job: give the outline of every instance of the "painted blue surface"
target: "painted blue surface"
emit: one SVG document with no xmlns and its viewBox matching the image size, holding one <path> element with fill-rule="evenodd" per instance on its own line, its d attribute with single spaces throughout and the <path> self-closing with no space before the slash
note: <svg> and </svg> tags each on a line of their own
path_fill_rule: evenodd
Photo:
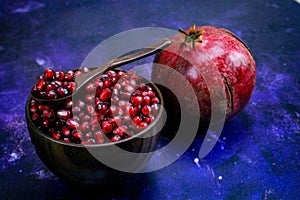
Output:
<svg viewBox="0 0 300 200">
<path fill-rule="evenodd" d="M 178 0 L 166 2 L 156 1 L 90 1 L 86 2 L 76 1 L 15 1 L 1 0 L 0 5 L 0 138 L 0 197 L 4 199 L 18 199 L 27 197 L 32 199 L 65 198 L 80 199 L 84 198 L 111 199 L 259 199 L 299 199 L 300 195 L 300 119 L 300 76 L 300 4 L 291 0 L 242 1 L 238 0 L 196 1 L 183 2 Z M 121 185 L 107 189 L 85 190 L 74 189 L 57 178 L 48 171 L 36 155 L 27 131 L 24 112 L 25 101 L 37 75 L 42 73 L 44 68 L 49 67 L 66 70 L 80 65 L 85 56 L 98 44 L 110 36 L 132 28 L 153 26 L 173 29 L 189 27 L 193 23 L 200 25 L 216 25 L 229 29 L 246 42 L 252 51 L 257 63 L 257 85 L 250 101 L 244 110 L 226 124 L 217 145 L 198 167 L 194 162 L 199 150 L 201 139 L 197 138 L 186 153 L 173 164 L 161 170 L 145 174 L 139 174 Z M 162 138 L 160 145 L 166 143 L 167 139 Z"/>
</svg>

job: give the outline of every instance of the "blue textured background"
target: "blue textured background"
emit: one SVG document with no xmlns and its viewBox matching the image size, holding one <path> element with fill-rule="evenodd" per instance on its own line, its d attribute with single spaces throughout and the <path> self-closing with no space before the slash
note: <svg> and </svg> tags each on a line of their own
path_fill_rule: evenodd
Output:
<svg viewBox="0 0 300 200">
<path fill-rule="evenodd" d="M 84 3 L 80 1 L 47 1 L 43 0 L 29 1 L 16 1 L 0 0 L 0 151 L 0 199 L 9 199 L 32 198 L 30 199 L 64 198 L 81 199 L 87 197 L 101 199 L 127 199 L 131 198 L 142 199 L 300 199 L 300 129 L 299 125 L 300 111 L 300 5 L 296 1 L 288 0 L 253 0 L 243 1 L 239 0 L 193 1 L 186 2 L 178 0 L 161 2 L 157 0 L 149 1 L 88 1 Z M 198 166 L 193 162 L 198 153 L 201 139 L 197 138 L 186 153 L 175 163 L 161 170 L 145 174 L 139 174 L 121 185 L 107 189 L 87 190 L 80 190 L 66 184 L 49 172 L 36 155 L 27 131 L 24 113 L 24 107 L 26 99 L 37 75 L 42 73 L 46 66 L 64 70 L 79 66 L 90 50 L 110 36 L 132 28 L 154 26 L 173 29 L 189 27 L 193 23 L 200 25 L 216 25 L 229 29 L 246 42 L 252 51 L 257 63 L 257 85 L 250 101 L 244 110 L 226 124 L 217 145 L 209 155 Z M 163 138 L 160 143 L 163 145 L 168 140 Z"/>
</svg>

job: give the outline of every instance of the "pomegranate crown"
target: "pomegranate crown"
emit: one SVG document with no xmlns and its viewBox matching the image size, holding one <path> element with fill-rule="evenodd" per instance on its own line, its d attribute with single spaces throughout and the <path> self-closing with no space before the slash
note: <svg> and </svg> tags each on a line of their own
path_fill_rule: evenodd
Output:
<svg viewBox="0 0 300 200">
<path fill-rule="evenodd" d="M 200 30 L 196 31 L 196 27 L 194 23 L 189 29 L 188 33 L 183 30 L 184 29 L 179 28 L 178 31 L 184 35 L 184 39 L 180 44 L 180 48 L 184 47 L 182 46 L 188 46 L 192 51 L 195 47 L 195 42 L 203 43 L 202 42 L 201 36 L 204 31 L 205 30 Z"/>
</svg>

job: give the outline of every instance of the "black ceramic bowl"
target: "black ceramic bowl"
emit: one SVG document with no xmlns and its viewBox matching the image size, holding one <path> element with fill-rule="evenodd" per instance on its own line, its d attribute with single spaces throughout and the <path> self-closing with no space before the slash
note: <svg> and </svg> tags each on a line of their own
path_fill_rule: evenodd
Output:
<svg viewBox="0 0 300 200">
<path fill-rule="evenodd" d="M 39 157 L 46 167 L 56 175 L 65 181 L 77 184 L 84 185 L 113 184 L 121 181 L 129 177 L 135 172 L 137 172 L 143 168 L 151 156 L 151 153 L 156 149 L 158 141 L 160 135 L 160 131 L 164 121 L 163 109 L 160 109 L 156 118 L 147 128 L 131 137 L 118 142 L 102 144 L 96 144 L 86 145 L 62 142 L 51 137 L 44 132 L 38 129 L 31 119 L 29 107 L 31 100 L 29 96 L 25 108 L 27 124 L 31 140 Z M 160 105 L 163 106 L 163 98 L 161 93 L 155 85 L 150 83 L 150 84 L 156 92 L 161 101 Z M 119 149 L 126 154 L 128 152 L 131 156 L 127 157 L 119 153 Z M 117 169 L 113 166 L 126 166 L 126 170 Z M 107 161 L 103 163 L 103 157 Z M 113 167 L 109 164 L 111 163 Z"/>
</svg>

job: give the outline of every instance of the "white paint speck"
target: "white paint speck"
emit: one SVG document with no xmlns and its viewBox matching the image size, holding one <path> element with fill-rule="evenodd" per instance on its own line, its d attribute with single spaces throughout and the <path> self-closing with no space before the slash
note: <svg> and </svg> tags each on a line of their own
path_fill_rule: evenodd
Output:
<svg viewBox="0 0 300 200">
<path fill-rule="evenodd" d="M 196 167 L 200 167 L 199 160 L 199 158 L 195 158 L 194 161 L 194 163 L 198 166 Z"/>
<path fill-rule="evenodd" d="M 8 160 L 9 162 L 13 162 L 17 160 L 19 157 L 20 156 L 16 153 L 14 152 L 10 154 L 10 158 Z"/>
<path fill-rule="evenodd" d="M 35 60 L 37 64 L 42 65 L 43 65 L 47 62 L 43 59 L 41 58 L 36 58 L 36 60 Z"/>
<path fill-rule="evenodd" d="M 218 176 L 218 180 L 222 181 L 221 180 L 224 178 L 222 176 Z"/>
</svg>

